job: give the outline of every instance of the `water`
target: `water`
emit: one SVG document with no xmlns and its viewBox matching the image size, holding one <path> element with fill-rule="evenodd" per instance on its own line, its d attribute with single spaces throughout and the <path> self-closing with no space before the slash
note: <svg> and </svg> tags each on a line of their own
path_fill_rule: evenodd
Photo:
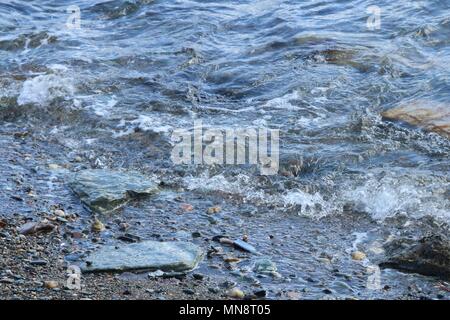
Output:
<svg viewBox="0 0 450 320">
<path fill-rule="evenodd" d="M 311 219 L 339 216 L 349 207 L 382 223 L 387 218 L 401 212 L 411 217 L 430 216 L 450 222 L 449 141 L 438 135 L 381 119 L 380 113 L 400 103 L 420 99 L 449 103 L 450 75 L 447 67 L 450 61 L 450 3 L 446 1 L 377 1 L 382 13 L 380 30 L 370 30 L 367 26 L 369 1 L 290 1 L 286 0 L 246 1 L 118 1 L 2 1 L 0 7 L 0 105 L 4 110 L 2 131 L 8 128 L 27 130 L 49 142 L 47 153 L 56 162 L 63 162 L 76 155 L 84 155 L 92 167 L 136 168 L 161 174 L 197 206 L 208 205 L 208 201 L 229 203 L 240 214 L 256 211 L 285 220 L 279 226 L 286 226 L 294 214 Z M 280 175 L 262 177 L 254 166 L 175 166 L 170 159 L 170 133 L 177 128 L 192 128 L 196 119 L 201 119 L 206 127 L 266 127 L 280 130 Z M 66 9 L 71 5 L 79 6 L 81 14 L 80 29 L 69 29 L 66 25 L 70 15 Z M 160 201 L 172 201 L 170 193 Z"/>
</svg>

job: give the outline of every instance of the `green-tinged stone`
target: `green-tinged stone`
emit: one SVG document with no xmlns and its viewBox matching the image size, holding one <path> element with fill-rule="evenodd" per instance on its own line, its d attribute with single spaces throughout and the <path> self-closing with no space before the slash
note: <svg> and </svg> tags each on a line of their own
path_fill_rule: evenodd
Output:
<svg viewBox="0 0 450 320">
<path fill-rule="evenodd" d="M 155 193 L 158 189 L 158 182 L 155 180 L 137 173 L 127 173 L 101 169 L 90 169 L 78 172 L 70 183 L 70 187 L 80 198 L 83 203 L 89 207 L 92 211 L 100 213 L 108 213 L 124 205 L 130 200 L 137 197 Z"/>
<path fill-rule="evenodd" d="M 160 270 L 166 272 L 184 272 L 194 270 L 203 257 L 201 248 L 192 243 L 177 241 L 165 242 L 151 241 L 147 241 L 117 246 L 105 246 L 94 252 L 90 256 L 86 258 L 86 264 L 82 266 L 82 271 L 87 272 L 114 271 L 137 270 L 146 270 L 151 271 Z"/>
</svg>

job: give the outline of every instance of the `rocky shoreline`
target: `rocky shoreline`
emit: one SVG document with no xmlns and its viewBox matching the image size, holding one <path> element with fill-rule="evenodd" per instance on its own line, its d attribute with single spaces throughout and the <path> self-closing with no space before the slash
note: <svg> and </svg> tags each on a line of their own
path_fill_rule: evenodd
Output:
<svg viewBox="0 0 450 320">
<path fill-rule="evenodd" d="M 0 179 L 3 190 L 0 196 L 3 206 L 0 216 L 0 299 L 328 299 L 449 299 L 449 233 L 447 224 L 431 217 L 413 218 L 399 214 L 382 223 L 354 208 L 346 208 L 342 214 L 325 217 L 319 220 L 299 216 L 288 210 L 274 211 L 270 206 L 248 207 L 241 199 L 222 194 L 197 194 L 178 185 L 176 171 L 143 166 L 153 163 L 143 156 L 142 162 L 124 167 L 116 167 L 121 154 L 102 149 L 93 152 L 74 152 L 61 142 L 11 123 L 0 131 L 0 169 L 5 173 Z M 80 289 L 69 288 L 70 266 L 81 267 Z M 374 290 L 366 288 L 375 266 L 380 268 L 381 285 Z"/>
</svg>

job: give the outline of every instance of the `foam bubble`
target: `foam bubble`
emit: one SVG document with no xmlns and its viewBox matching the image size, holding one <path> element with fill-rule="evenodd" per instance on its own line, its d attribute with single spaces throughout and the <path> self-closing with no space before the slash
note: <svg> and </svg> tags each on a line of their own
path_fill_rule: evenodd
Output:
<svg viewBox="0 0 450 320">
<path fill-rule="evenodd" d="M 29 79 L 24 82 L 19 96 L 17 100 L 19 105 L 33 104 L 41 106 L 46 106 L 52 103 L 55 99 L 60 98 L 67 100 L 72 99 L 75 92 L 75 88 L 72 80 L 64 76 L 64 73 L 68 71 L 64 66 L 58 65 L 53 65 L 54 73 L 36 76 L 36 77 Z"/>
</svg>

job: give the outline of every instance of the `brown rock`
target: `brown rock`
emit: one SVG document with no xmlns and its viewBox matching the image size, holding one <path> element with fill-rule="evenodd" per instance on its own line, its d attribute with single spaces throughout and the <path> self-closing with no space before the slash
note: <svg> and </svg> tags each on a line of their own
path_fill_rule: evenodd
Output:
<svg viewBox="0 0 450 320">
<path fill-rule="evenodd" d="M 192 205 L 187 203 L 183 203 L 185 204 L 181 204 L 181 209 L 186 212 L 194 211 L 192 210 L 194 209 Z"/>
<path fill-rule="evenodd" d="M 351 255 L 353 260 L 358 260 L 356 261 L 364 260 L 366 258 L 366 254 L 360 251 L 353 251 Z"/>
<path fill-rule="evenodd" d="M 221 207 L 217 206 L 212 207 L 208 208 L 207 212 L 208 214 L 212 214 L 219 213 L 221 211 Z"/>
<path fill-rule="evenodd" d="M 39 222 L 30 222 L 26 223 L 19 229 L 19 233 L 23 235 L 28 235 L 38 233 L 43 233 L 50 232 L 56 229 L 56 226 L 52 224 L 47 221 L 43 221 Z"/>
<path fill-rule="evenodd" d="M 435 132 L 447 138 L 450 138 L 450 104 L 446 104 L 432 101 L 419 100 L 407 104 L 403 104 L 392 109 L 386 111 L 382 113 L 383 117 L 390 120 L 396 120 L 403 121 L 411 125 L 417 126 L 429 131 Z"/>
<path fill-rule="evenodd" d="M 92 227 L 92 231 L 97 232 L 101 232 L 105 230 L 105 226 L 104 225 L 101 221 L 96 218 L 93 223 L 91 227 Z"/>
<path fill-rule="evenodd" d="M 56 281 L 45 281 L 44 283 L 44 287 L 48 289 L 53 289 L 58 288 L 58 282 Z"/>
</svg>

